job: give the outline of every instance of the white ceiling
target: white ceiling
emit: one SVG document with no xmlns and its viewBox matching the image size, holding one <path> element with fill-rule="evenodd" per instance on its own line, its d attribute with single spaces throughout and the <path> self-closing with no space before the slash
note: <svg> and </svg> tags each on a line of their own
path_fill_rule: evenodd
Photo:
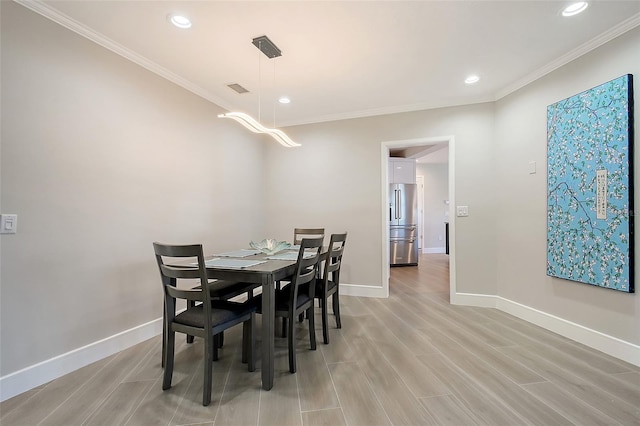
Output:
<svg viewBox="0 0 640 426">
<path fill-rule="evenodd" d="M 226 109 L 243 111 L 260 118 L 264 125 L 282 126 L 496 100 L 616 36 L 640 24 L 640 1 L 592 1 L 586 12 L 571 18 L 563 18 L 559 13 L 568 2 L 560 1 L 252 1 L 51 1 L 15 0 L 164 76 Z M 269 59 L 251 44 L 253 37 L 266 35 L 284 52 L 281 58 Z M 173 27 L 166 18 L 175 11 L 187 15 L 193 22 L 192 29 L 184 30 Z M 251 91 L 241 96 L 225 86 L 237 82 Z M 463 79 L 471 72 L 480 75 L 480 82 L 470 86 L 464 84 Z M 291 97 L 291 105 L 281 105 L 273 101 L 281 94 Z"/>
<path fill-rule="evenodd" d="M 435 150 L 432 151 L 423 156 L 415 158 L 418 164 L 448 164 L 449 158 L 449 148 L 448 143 L 444 143 L 438 145 Z"/>
</svg>

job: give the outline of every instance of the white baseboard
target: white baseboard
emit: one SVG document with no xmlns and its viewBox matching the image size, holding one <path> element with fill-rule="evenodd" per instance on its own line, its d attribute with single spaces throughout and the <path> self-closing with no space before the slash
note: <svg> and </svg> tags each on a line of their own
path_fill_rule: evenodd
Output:
<svg viewBox="0 0 640 426">
<path fill-rule="evenodd" d="M 488 295 L 477 294 L 461 293 L 455 293 L 450 296 L 451 304 L 456 305 L 469 306 L 482 307 L 493 308 L 497 308 L 496 296 Z"/>
<path fill-rule="evenodd" d="M 640 346 L 600 332 L 545 312 L 527 306 L 501 297 L 475 294 L 457 293 L 452 299 L 451 304 L 460 305 L 495 308 L 519 318 L 568 338 L 609 355 L 640 367 Z"/>
<path fill-rule="evenodd" d="M 445 253 L 446 252 L 445 247 L 436 247 L 424 248 L 423 246 L 422 251 L 422 253 L 425 254 L 441 253 Z"/>
<path fill-rule="evenodd" d="M 351 296 L 367 297 L 380 298 L 387 298 L 389 294 L 388 288 L 384 288 L 379 286 L 368 286 L 362 285 L 346 284 L 340 283 L 340 295 Z"/>
<path fill-rule="evenodd" d="M 105 358 L 158 335 L 162 333 L 162 319 L 160 318 L 149 322 L 93 343 L 1 377 L 0 378 L 0 401 L 6 400 L 92 363 Z"/>
</svg>

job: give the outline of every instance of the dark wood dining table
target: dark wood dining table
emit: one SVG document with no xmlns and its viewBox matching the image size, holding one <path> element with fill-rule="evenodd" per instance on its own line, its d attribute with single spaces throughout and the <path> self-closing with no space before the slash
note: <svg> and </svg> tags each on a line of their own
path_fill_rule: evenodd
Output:
<svg viewBox="0 0 640 426">
<path fill-rule="evenodd" d="M 215 279 L 253 283 L 262 288 L 262 345 L 261 362 L 262 388 L 269 391 L 274 385 L 274 346 L 275 324 L 275 286 L 277 281 L 284 280 L 295 272 L 296 262 L 283 260 L 268 260 L 264 254 L 250 256 L 250 260 L 266 260 L 264 263 L 242 268 L 230 268 L 207 266 L 207 274 L 209 279 Z M 219 256 L 208 256 L 205 260 L 211 259 Z"/>
</svg>

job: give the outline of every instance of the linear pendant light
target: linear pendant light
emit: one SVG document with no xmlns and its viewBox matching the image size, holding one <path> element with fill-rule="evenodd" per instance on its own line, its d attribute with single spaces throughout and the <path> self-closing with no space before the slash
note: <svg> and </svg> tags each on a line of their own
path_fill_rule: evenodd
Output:
<svg viewBox="0 0 640 426">
<path fill-rule="evenodd" d="M 265 127 L 252 117 L 247 114 L 240 112 L 230 112 L 228 113 L 218 115 L 219 118 L 230 118 L 236 121 L 252 132 L 257 133 L 263 133 L 269 135 L 282 145 L 286 147 L 299 147 L 300 145 L 292 140 L 282 131 L 278 129 L 271 129 Z"/>
<path fill-rule="evenodd" d="M 236 121 L 252 132 L 257 133 L 268 134 L 274 139 L 282 145 L 286 147 L 297 147 L 301 146 L 300 144 L 295 142 L 291 139 L 281 130 L 268 128 L 264 126 L 248 114 L 240 112 L 230 112 L 218 115 L 219 118 L 230 118 Z M 256 47 L 270 59 L 281 56 L 281 52 L 266 35 L 252 39 L 252 42 Z"/>
</svg>

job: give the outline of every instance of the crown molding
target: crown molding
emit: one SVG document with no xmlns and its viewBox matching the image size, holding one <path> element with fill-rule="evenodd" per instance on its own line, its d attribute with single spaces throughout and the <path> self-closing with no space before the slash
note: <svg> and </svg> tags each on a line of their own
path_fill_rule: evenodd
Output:
<svg viewBox="0 0 640 426">
<path fill-rule="evenodd" d="M 421 103 L 404 105 L 400 105 L 370 109 L 341 113 L 318 116 L 310 118 L 303 118 L 279 122 L 279 127 L 287 127 L 299 125 L 311 124 L 351 119 L 365 118 L 386 115 L 412 112 L 428 110 L 480 104 L 495 101 L 494 97 L 476 97 L 467 99 L 463 102 L 437 103 Z"/>
<path fill-rule="evenodd" d="M 163 67 L 156 63 L 138 54 L 114 41 L 102 34 L 84 25 L 39 0 L 14 0 L 15 3 L 19 4 L 68 29 L 82 36 L 138 65 L 219 106 L 224 109 L 231 110 L 235 108 L 226 101 L 214 95 L 205 89 Z"/>
<path fill-rule="evenodd" d="M 640 13 L 638 13 L 564 55 L 498 91 L 492 96 L 468 100 L 463 103 L 437 104 L 429 103 L 422 103 L 407 105 L 401 105 L 307 118 L 282 122 L 279 127 L 286 127 L 300 125 L 401 113 L 440 108 L 444 108 L 490 102 L 495 102 L 535 81 L 640 25 Z M 229 111 L 236 110 L 235 106 L 198 85 L 184 78 L 119 44 L 100 33 L 89 28 L 45 3 L 40 0 L 12 0 L 15 2 L 47 18 L 113 52 L 172 82 L 185 89 Z"/>
<path fill-rule="evenodd" d="M 592 51 L 606 43 L 631 30 L 640 25 L 640 13 L 637 13 L 619 24 L 611 28 L 603 33 L 564 55 L 531 73 L 523 78 L 506 87 L 501 90 L 497 91 L 493 100 L 496 101 L 520 89 L 578 58 Z"/>
</svg>

